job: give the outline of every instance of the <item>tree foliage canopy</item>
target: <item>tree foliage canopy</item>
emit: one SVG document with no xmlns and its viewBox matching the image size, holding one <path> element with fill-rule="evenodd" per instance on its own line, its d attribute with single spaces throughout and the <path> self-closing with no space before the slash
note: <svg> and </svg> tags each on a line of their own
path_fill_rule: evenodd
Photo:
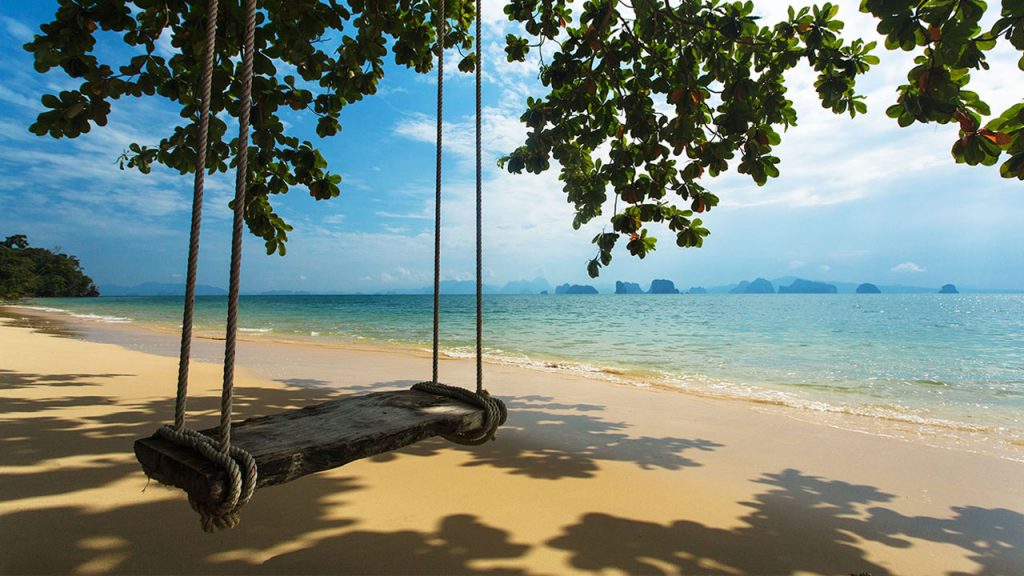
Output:
<svg viewBox="0 0 1024 576">
<path fill-rule="evenodd" d="M 609 262 L 620 236 L 631 254 L 642 258 L 657 246 L 648 224 L 666 224 L 680 247 L 700 247 L 709 232 L 698 214 L 717 206 L 718 198 L 704 184 L 732 167 L 759 185 L 780 174 L 775 151 L 785 130 L 797 123 L 797 111 L 786 95 L 785 76 L 801 63 L 815 70 L 817 95 L 826 109 L 855 116 L 867 110 L 862 96 L 856 93 L 856 79 L 878 61 L 874 42 L 842 39 L 838 8 L 831 4 L 790 10 L 784 22 L 762 23 L 751 1 L 691 0 L 587 0 L 575 15 L 566 0 L 508 0 L 503 11 L 523 32 L 506 37 L 507 60 L 522 61 L 535 49 L 544 57 L 539 76 L 548 93 L 528 100 L 522 119 L 529 130 L 526 142 L 501 160 L 508 171 L 542 173 L 556 160 L 567 198 L 577 211 L 572 225 L 578 227 L 610 211 L 610 228 L 593 239 L 599 251 L 587 268 L 593 277 Z M 432 69 L 436 39 L 435 0 L 347 0 L 261 0 L 256 40 L 251 174 L 244 216 L 251 231 L 265 240 L 268 253 L 284 253 L 289 225 L 274 211 L 269 198 L 301 185 L 317 200 L 338 196 L 340 180 L 313 143 L 292 136 L 279 115 L 286 109 L 308 114 L 323 139 L 340 132 L 343 107 L 375 93 L 387 58 L 422 73 Z M 157 144 L 131 144 L 121 165 L 147 172 L 155 162 L 188 174 L 194 167 L 205 3 L 180 0 L 60 0 L 55 16 L 27 46 L 40 73 L 57 67 L 82 82 L 77 89 L 42 96 L 47 109 L 30 129 L 38 135 L 74 137 L 106 123 L 113 99 L 159 95 L 180 105 L 183 124 Z M 972 70 L 987 68 L 986 54 L 1001 42 L 1024 53 L 1024 0 L 1003 0 L 994 26 L 983 30 L 979 23 L 990 7 L 982 0 L 862 0 L 861 10 L 874 15 L 887 48 L 916 52 L 915 63 L 888 114 L 904 127 L 917 122 L 957 123 L 959 129 L 951 152 L 958 163 L 999 165 L 1003 177 L 1024 179 L 1024 102 L 995 115 L 970 87 Z M 222 7 L 210 111 L 237 115 L 242 17 L 239 3 L 229 0 Z M 449 28 L 443 46 L 471 49 L 472 4 L 466 0 L 448 0 Z M 212 117 L 208 165 L 211 171 L 227 171 L 235 144 L 221 118 Z M 127 45 L 138 53 L 123 63 L 100 58 L 100 41 Z M 156 41 L 167 32 L 179 53 L 168 59 L 156 54 Z M 458 67 L 471 72 L 477 59 L 469 53 Z"/>
<path fill-rule="evenodd" d="M 823 108 L 853 116 L 868 110 L 862 96 L 855 92 L 857 78 L 880 60 L 871 53 L 876 43 L 842 39 L 837 5 L 789 10 L 787 20 L 764 26 L 756 16 L 754 2 L 632 0 L 590 0 L 572 26 L 567 1 L 513 0 L 504 9 L 511 19 L 525 22 L 526 37 L 508 36 L 506 53 L 509 61 L 524 60 L 529 50 L 555 44 L 540 74 L 549 94 L 529 101 L 522 121 L 531 129 L 525 143 L 503 160 L 508 171 L 541 173 L 557 160 L 565 193 L 576 209 L 575 228 L 603 214 L 612 190 L 612 229 L 594 237 L 599 253 L 587 266 L 592 277 L 612 260 L 612 248 L 625 236 L 629 253 L 642 258 L 655 247 L 656 238 L 648 234 L 648 223 L 665 223 L 682 247 L 700 247 L 709 231 L 695 214 L 713 208 L 719 199 L 702 184 L 702 175 L 716 176 L 733 166 L 760 186 L 779 174 L 779 159 L 773 152 L 785 130 L 797 123 L 797 112 L 786 95 L 785 74 L 802 62 L 817 72 L 815 87 Z M 1002 39 L 1024 53 L 1024 0 L 1003 0 L 1000 18 L 989 31 L 978 25 L 988 6 L 981 0 L 862 0 L 861 9 L 876 16 L 887 48 L 920 52 L 896 103 L 886 111 L 904 127 L 916 122 L 959 123 L 960 130 L 951 152 L 958 163 L 994 165 L 1007 153 L 1001 168 L 1003 177 L 1024 179 L 1024 103 L 1014 106 L 981 128 L 990 108 L 968 87 L 971 69 L 987 68 L 986 53 Z"/>
<path fill-rule="evenodd" d="M 7 237 L 0 245 L 0 300 L 9 300 L 27 297 L 65 297 L 98 296 L 99 293 L 91 278 L 85 275 L 77 258 L 69 255 L 41 248 L 30 247 L 26 236 L 21 234 Z"/>
<path fill-rule="evenodd" d="M 269 195 L 286 193 L 294 186 L 304 187 L 317 201 L 338 197 L 341 176 L 331 169 L 314 143 L 291 136 L 280 116 L 285 109 L 308 114 L 321 138 L 341 132 L 340 113 L 348 105 L 376 92 L 389 51 L 395 63 L 424 73 L 432 69 L 437 28 L 431 3 L 425 0 L 378 1 L 260 0 L 255 39 L 250 176 L 244 216 L 251 232 L 264 239 L 268 253 L 284 253 L 290 226 L 273 210 Z M 42 96 L 47 109 L 30 128 L 34 134 L 73 138 L 107 123 L 113 99 L 159 95 L 179 105 L 183 123 L 157 144 L 132 144 L 122 158 L 122 167 L 148 172 L 155 162 L 185 173 L 194 172 L 198 133 L 199 87 L 206 28 L 206 2 L 179 0 L 61 0 L 53 21 L 41 25 L 41 33 L 25 47 L 34 54 L 36 71 L 45 72 L 57 67 L 82 82 L 77 89 Z M 238 141 L 228 135 L 222 112 L 238 117 L 241 65 L 239 58 L 245 21 L 240 3 L 229 0 L 221 3 L 210 108 L 211 117 L 207 166 L 211 172 L 229 170 Z M 469 49 L 472 40 L 467 31 L 473 19 L 472 3 L 450 0 L 447 12 L 450 27 L 444 45 Z M 101 42 L 123 44 L 138 53 L 122 63 L 101 59 Z M 157 54 L 157 40 L 167 32 L 177 53 L 168 59 Z M 460 67 L 471 68 L 472 59 Z"/>
</svg>

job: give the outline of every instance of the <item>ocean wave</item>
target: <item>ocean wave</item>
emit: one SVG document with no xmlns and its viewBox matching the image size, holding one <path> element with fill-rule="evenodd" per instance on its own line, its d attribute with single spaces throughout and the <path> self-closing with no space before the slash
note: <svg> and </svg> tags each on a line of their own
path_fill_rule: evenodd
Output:
<svg viewBox="0 0 1024 576">
<path fill-rule="evenodd" d="M 552 373 L 570 373 L 582 375 L 607 381 L 639 387 L 648 387 L 652 385 L 645 380 L 650 374 L 640 369 L 633 370 L 621 367 L 601 365 L 571 360 L 535 359 L 526 354 L 509 352 L 499 349 L 484 349 L 484 359 L 490 363 L 524 368 Z M 464 359 L 475 358 L 475 349 L 465 347 L 443 348 L 440 353 L 445 357 L 455 359 Z M 429 348 L 423 351 L 430 352 Z"/>
<path fill-rule="evenodd" d="M 73 317 L 89 320 L 94 320 L 106 323 L 121 324 L 134 322 L 131 318 L 118 316 L 113 316 L 93 314 L 68 313 Z"/>
<path fill-rule="evenodd" d="M 485 350 L 484 357 L 489 363 L 513 366 L 553 373 L 570 373 L 638 388 L 656 388 L 705 397 L 749 402 L 769 406 L 776 406 L 813 414 L 834 415 L 842 419 L 829 424 L 860 431 L 886 435 L 899 430 L 913 434 L 931 430 L 936 436 L 957 435 L 976 437 L 1002 437 L 1011 444 L 1024 438 L 1017 438 L 1008 430 L 999 426 L 975 424 L 936 415 L 926 409 L 892 404 L 857 402 L 842 403 L 806 397 L 787 391 L 758 384 L 729 381 L 701 374 L 683 374 L 661 370 L 648 370 L 582 362 L 533 358 L 525 354 L 504 353 L 496 350 Z M 463 346 L 441 350 L 443 355 L 450 358 L 462 359 L 475 357 L 475 350 Z"/>
<path fill-rule="evenodd" d="M 928 410 L 891 403 L 840 403 L 808 398 L 789 392 L 760 385 L 730 382 L 692 375 L 684 376 L 666 376 L 666 382 L 679 389 L 700 395 L 747 401 L 817 413 L 843 415 L 862 417 L 875 422 L 880 421 L 973 434 L 992 434 L 1006 432 L 1002 427 L 991 425 L 980 425 L 935 415 Z"/>
<path fill-rule="evenodd" d="M 10 307 L 17 308 L 34 310 L 46 312 L 59 313 L 69 313 L 69 311 L 65 309 L 49 307 L 40 306 L 20 305 L 10 305 Z"/>
<path fill-rule="evenodd" d="M 271 328 L 247 328 L 241 327 L 237 329 L 239 332 L 248 333 L 269 333 L 274 330 Z"/>
<path fill-rule="evenodd" d="M 130 318 L 121 316 L 106 315 L 87 313 L 78 313 L 72 312 L 66 309 L 42 306 L 20 305 L 15 305 L 10 307 L 33 310 L 44 312 L 64 314 L 80 319 L 93 320 L 108 323 L 113 323 L 117 324 L 130 323 L 134 320 Z"/>
</svg>

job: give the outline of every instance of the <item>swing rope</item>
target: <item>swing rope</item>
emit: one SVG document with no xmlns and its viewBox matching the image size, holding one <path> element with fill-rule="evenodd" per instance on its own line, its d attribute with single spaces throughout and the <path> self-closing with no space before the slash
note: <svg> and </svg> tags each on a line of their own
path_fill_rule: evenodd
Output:
<svg viewBox="0 0 1024 576">
<path fill-rule="evenodd" d="M 213 504 L 189 496 L 190 505 L 200 514 L 204 531 L 211 532 L 236 526 L 239 521 L 239 511 L 251 498 L 256 487 L 257 470 L 254 456 L 231 443 L 232 409 L 243 232 L 248 176 L 248 151 L 252 95 L 255 25 L 257 13 L 256 0 L 244 0 L 245 22 L 240 80 L 239 134 L 236 159 L 236 174 L 230 270 L 220 421 L 217 440 L 185 426 L 189 364 L 193 325 L 201 214 L 208 145 L 209 120 L 219 0 L 209 0 L 204 57 L 200 87 L 200 113 L 188 262 L 174 425 L 164 425 L 157 430 L 157 435 L 171 442 L 188 447 L 225 470 L 227 478 L 226 494 L 221 502 Z M 481 132 L 481 0 L 476 1 L 476 320 L 477 383 L 475 392 L 438 383 L 442 136 L 444 39 L 447 31 L 444 0 L 439 0 L 438 92 L 434 285 L 433 362 L 432 380 L 415 385 L 415 389 L 455 399 L 481 408 L 485 412 L 482 424 L 478 429 L 457 432 L 443 437 L 460 444 L 477 445 L 493 438 L 495 430 L 506 421 L 507 411 L 501 400 L 491 397 L 483 387 L 482 354 L 482 207 Z"/>
<path fill-rule="evenodd" d="M 446 9 L 445 0 L 439 0 L 439 7 L 438 42 L 437 46 L 438 58 L 437 68 L 438 72 L 437 91 L 436 134 L 435 189 L 435 224 L 434 247 L 433 322 L 432 347 L 432 384 L 438 385 L 439 343 L 439 305 L 441 241 L 440 237 L 441 223 L 442 158 L 443 116 L 444 38 L 446 34 Z"/>
<path fill-rule="evenodd" d="M 481 6 L 482 0 L 476 0 L 475 28 L 476 54 L 475 79 L 475 159 L 476 169 L 475 173 L 476 203 L 476 385 L 476 394 L 483 394 L 482 339 L 483 324 L 482 319 L 482 148 L 481 144 L 482 140 L 481 122 L 482 114 L 482 32 L 481 23 L 482 19 Z"/>
<path fill-rule="evenodd" d="M 427 392 L 459 400 L 479 407 L 485 411 L 481 428 L 442 436 L 447 440 L 464 445 L 480 445 L 494 438 L 495 431 L 507 420 L 507 409 L 500 399 L 492 397 L 483 387 L 482 346 L 482 148 L 481 116 L 482 106 L 481 1 L 476 0 L 476 45 L 475 87 L 476 123 L 475 141 L 476 159 L 476 392 L 438 382 L 439 326 L 441 173 L 444 40 L 446 33 L 445 1 L 439 0 L 440 19 L 438 37 L 438 94 L 436 162 L 434 292 L 433 359 L 432 381 L 415 384 L 413 389 Z"/>
<path fill-rule="evenodd" d="M 201 75 L 200 96 L 200 117 L 198 128 L 193 200 L 184 307 L 181 338 L 174 428 L 180 430 L 184 428 L 187 400 L 190 354 L 193 325 L 194 307 L 202 208 L 207 156 L 212 75 L 215 51 L 219 0 L 210 0 L 208 4 L 204 61 Z"/>
<path fill-rule="evenodd" d="M 184 426 L 187 396 L 188 370 L 194 311 L 194 294 L 198 253 L 202 198 L 205 176 L 210 104 L 216 37 L 218 0 L 209 0 L 205 54 L 201 82 L 201 103 L 187 280 L 174 426 L 165 425 L 156 431 L 158 435 L 177 444 L 188 446 L 226 470 L 228 479 L 227 494 L 220 503 L 212 506 L 189 496 L 190 505 L 200 514 L 203 531 L 209 532 L 232 527 L 239 523 L 239 511 L 251 498 L 256 486 L 257 473 L 255 459 L 244 450 L 231 444 L 230 437 L 239 289 L 244 208 L 247 181 L 248 139 L 250 119 L 256 8 L 256 0 L 245 0 L 245 31 L 242 63 L 239 135 L 236 163 L 236 179 L 226 341 L 219 433 L 218 441 Z"/>
</svg>

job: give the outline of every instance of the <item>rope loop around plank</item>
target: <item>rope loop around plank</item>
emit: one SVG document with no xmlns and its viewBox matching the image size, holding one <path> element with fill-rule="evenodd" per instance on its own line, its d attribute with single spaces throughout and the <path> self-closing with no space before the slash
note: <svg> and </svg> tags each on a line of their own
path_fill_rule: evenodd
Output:
<svg viewBox="0 0 1024 576">
<path fill-rule="evenodd" d="M 169 425 L 165 425 L 157 430 L 157 435 L 173 443 L 188 447 L 225 470 L 227 474 L 227 484 L 224 499 L 214 506 L 189 494 L 189 502 L 193 509 L 200 515 L 202 528 L 205 532 L 211 533 L 239 525 L 239 511 L 251 498 L 255 490 L 258 474 L 255 460 L 248 452 L 237 446 L 231 446 L 226 454 L 221 450 L 219 442 L 195 430 L 185 428 L 177 429 Z"/>
<path fill-rule="evenodd" d="M 200 118 L 198 124 L 198 137 L 185 302 L 184 306 L 174 426 L 166 425 L 157 430 L 157 435 L 171 442 L 188 447 L 225 470 L 228 479 L 225 496 L 220 503 L 213 505 L 190 494 L 189 501 L 194 510 L 200 514 L 203 531 L 212 532 L 236 526 L 239 522 L 239 510 L 252 498 L 258 475 L 255 460 L 247 451 L 230 443 L 234 361 L 241 253 L 242 211 L 245 205 L 245 188 L 247 184 L 247 151 L 252 88 L 255 24 L 257 13 L 256 0 L 243 0 L 245 24 L 242 52 L 242 72 L 239 120 L 234 220 L 233 225 L 229 299 L 219 439 L 215 440 L 185 426 L 189 362 L 194 310 L 194 297 L 199 245 L 199 235 L 207 155 L 211 92 L 215 54 L 219 0 L 208 0 L 206 31 L 200 87 Z"/>
<path fill-rule="evenodd" d="M 415 384 L 412 389 L 442 396 L 453 399 L 482 408 L 484 412 L 484 419 L 480 428 L 441 436 L 445 439 L 457 444 L 474 446 L 483 444 L 493 439 L 498 428 L 507 421 L 507 409 L 503 401 L 490 395 L 486 390 L 476 392 L 453 386 L 428 381 Z"/>
<path fill-rule="evenodd" d="M 435 214 L 434 291 L 433 295 L 434 309 L 432 359 L 432 381 L 415 384 L 412 389 L 439 395 L 479 407 L 485 411 L 481 428 L 443 436 L 446 440 L 463 445 L 481 445 L 494 438 L 495 432 L 507 420 L 507 408 L 500 399 L 492 397 L 483 387 L 482 306 L 482 138 L 481 121 L 482 107 L 481 0 L 475 2 L 476 35 L 475 92 L 476 224 L 476 392 L 438 382 L 439 335 L 440 257 L 442 164 L 442 127 L 444 72 L 444 39 L 446 35 L 445 0 L 439 0 L 437 59 L 437 108 Z"/>
</svg>

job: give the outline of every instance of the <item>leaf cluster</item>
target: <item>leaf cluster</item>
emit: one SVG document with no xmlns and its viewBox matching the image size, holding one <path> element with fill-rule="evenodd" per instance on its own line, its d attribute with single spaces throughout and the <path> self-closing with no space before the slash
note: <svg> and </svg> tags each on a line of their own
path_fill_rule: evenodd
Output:
<svg viewBox="0 0 1024 576">
<path fill-rule="evenodd" d="M 840 39 L 843 23 L 837 19 L 838 7 L 832 4 L 789 11 L 787 20 L 766 26 L 754 13 L 754 2 L 635 0 L 587 0 L 574 23 L 569 3 L 563 0 L 511 0 L 504 10 L 510 20 L 521 23 L 527 36 L 508 36 L 506 50 L 509 61 L 524 60 L 532 49 L 544 50 L 545 62 L 539 77 L 549 92 L 542 98 L 529 98 L 522 120 L 529 129 L 526 142 L 500 161 L 510 173 L 541 173 L 558 162 L 563 189 L 576 212 L 572 225 L 577 228 L 602 215 L 612 193 L 611 228 L 594 237 L 598 252 L 587 267 L 592 277 L 611 262 L 613 248 L 622 237 L 630 254 L 642 258 L 656 248 L 656 238 L 649 234 L 648 224 L 661 223 L 673 233 L 678 247 L 700 247 L 709 232 L 697 214 L 713 209 L 720 200 L 701 183 L 702 177 L 719 175 L 733 166 L 760 186 L 779 174 L 779 158 L 773 153 L 785 130 L 797 123 L 797 112 L 786 94 L 785 75 L 800 63 L 807 63 L 817 74 L 815 85 L 822 107 L 854 116 L 867 110 L 862 96 L 855 93 L 855 79 L 879 61 L 872 53 L 875 44 Z"/>
<path fill-rule="evenodd" d="M 867 112 L 864 98 L 856 92 L 856 79 L 878 62 L 875 43 L 842 39 L 837 6 L 830 4 L 790 10 L 785 21 L 763 24 L 752 1 L 698 0 L 538 0 L 506 0 L 504 12 L 523 32 L 505 37 L 508 61 L 523 61 L 536 49 L 543 55 L 540 76 L 548 94 L 529 99 L 522 120 L 529 129 L 526 141 L 499 162 L 512 173 L 542 173 L 557 161 L 564 192 L 575 209 L 575 228 L 611 212 L 608 228 L 593 238 L 598 253 L 587 265 L 592 277 L 611 262 L 613 249 L 622 237 L 630 254 L 642 259 L 657 247 L 648 225 L 667 226 L 679 247 L 700 247 L 709 233 L 699 215 L 717 206 L 720 199 L 702 183 L 732 168 L 761 186 L 780 173 L 776 149 L 785 131 L 797 123 L 797 112 L 786 93 L 785 77 L 797 66 L 807 64 L 816 74 L 814 85 L 823 108 L 853 116 Z M 261 0 L 256 37 L 252 148 L 245 218 L 251 231 L 265 240 L 267 252 L 284 254 L 289 226 L 274 210 L 270 197 L 303 186 L 317 201 L 337 197 L 341 181 L 314 143 L 296 138 L 282 117 L 288 114 L 315 121 L 319 138 L 340 133 L 342 109 L 377 91 L 386 58 L 422 73 L 432 69 L 437 39 L 436 0 L 347 0 Z M 80 82 L 76 89 L 42 96 L 46 107 L 30 130 L 40 135 L 75 137 L 107 122 L 114 99 L 158 96 L 179 104 L 182 123 L 158 143 L 133 143 L 121 157 L 122 167 L 147 172 L 158 163 L 185 174 L 195 170 L 198 91 L 205 26 L 205 3 L 182 0 L 58 0 L 59 10 L 27 47 L 40 73 L 58 68 Z M 959 123 L 952 153 L 958 163 L 998 165 L 1003 177 L 1024 179 L 1024 101 L 995 116 L 970 86 L 970 71 L 988 68 L 987 54 L 1001 42 L 1024 54 L 1024 0 L 1002 0 L 998 19 L 987 31 L 979 25 L 989 7 L 984 0 L 861 0 L 861 10 L 876 16 L 887 48 L 919 52 L 895 103 L 886 112 L 903 127 L 918 122 Z M 242 15 L 239 2 L 224 1 L 221 9 L 211 104 L 210 144 L 206 165 L 211 172 L 229 170 L 237 144 L 224 119 L 237 115 Z M 440 45 L 470 50 L 473 9 L 468 0 L 448 0 L 448 32 Z M 168 34 L 177 53 L 168 59 L 156 53 L 157 40 Z M 115 63 L 108 47 L 118 45 L 134 53 Z M 471 72 L 478 62 L 471 52 L 457 66 Z"/>
<path fill-rule="evenodd" d="M 945 124 L 955 122 L 959 124 L 958 137 L 951 150 L 957 163 L 991 166 L 1002 161 L 1000 172 L 1003 177 L 1024 180 L 1024 101 L 1009 108 L 987 123 L 983 119 L 993 113 L 975 91 L 969 90 L 971 70 L 988 70 L 987 54 L 1000 43 L 1008 43 L 1014 50 L 1024 53 L 1024 0 L 1003 0 L 998 18 L 988 30 L 979 25 L 989 6 L 982 0 L 862 0 L 861 9 L 879 18 L 878 32 L 885 36 L 886 48 L 918 52 L 905 84 L 898 86 L 898 101 L 887 109 L 887 115 L 897 120 L 900 126 L 908 126 L 916 122 Z M 1024 71 L 1024 54 L 1017 65 Z"/>
<path fill-rule="evenodd" d="M 315 144 L 294 136 L 281 116 L 292 111 L 300 116 L 296 122 L 315 121 L 318 136 L 325 139 L 342 131 L 341 114 L 345 107 L 377 92 L 389 52 L 394 63 L 425 73 L 432 69 L 437 44 L 435 2 L 424 0 L 373 1 L 369 0 L 260 0 L 255 40 L 251 147 L 245 218 L 251 232 L 265 239 L 267 253 L 285 253 L 286 234 L 292 229 L 274 209 L 270 198 L 302 186 L 317 201 L 338 197 L 341 175 L 332 171 Z M 34 40 L 24 47 L 33 54 L 36 71 L 43 73 L 58 68 L 80 83 L 76 89 L 42 96 L 46 109 L 30 128 L 35 134 L 73 138 L 107 123 L 113 100 L 157 96 L 179 104 L 182 124 L 157 143 L 133 143 L 121 156 L 121 168 L 149 172 L 156 163 L 186 174 L 195 171 L 200 82 L 206 26 L 206 2 L 179 0 L 61 0 L 52 21 L 42 24 Z M 239 2 L 226 1 L 220 7 L 211 101 L 210 138 L 206 166 L 211 173 L 227 171 L 232 165 L 238 138 L 228 134 L 227 116 L 238 116 L 244 16 Z M 448 0 L 446 47 L 471 48 L 469 27 L 473 19 L 472 3 L 464 0 Z M 166 58 L 157 53 L 157 41 L 168 34 L 176 55 Z M 124 54 L 113 46 L 127 46 L 134 54 L 118 62 L 111 54 Z M 468 58 L 459 67 L 471 70 L 476 59 Z"/>
</svg>

